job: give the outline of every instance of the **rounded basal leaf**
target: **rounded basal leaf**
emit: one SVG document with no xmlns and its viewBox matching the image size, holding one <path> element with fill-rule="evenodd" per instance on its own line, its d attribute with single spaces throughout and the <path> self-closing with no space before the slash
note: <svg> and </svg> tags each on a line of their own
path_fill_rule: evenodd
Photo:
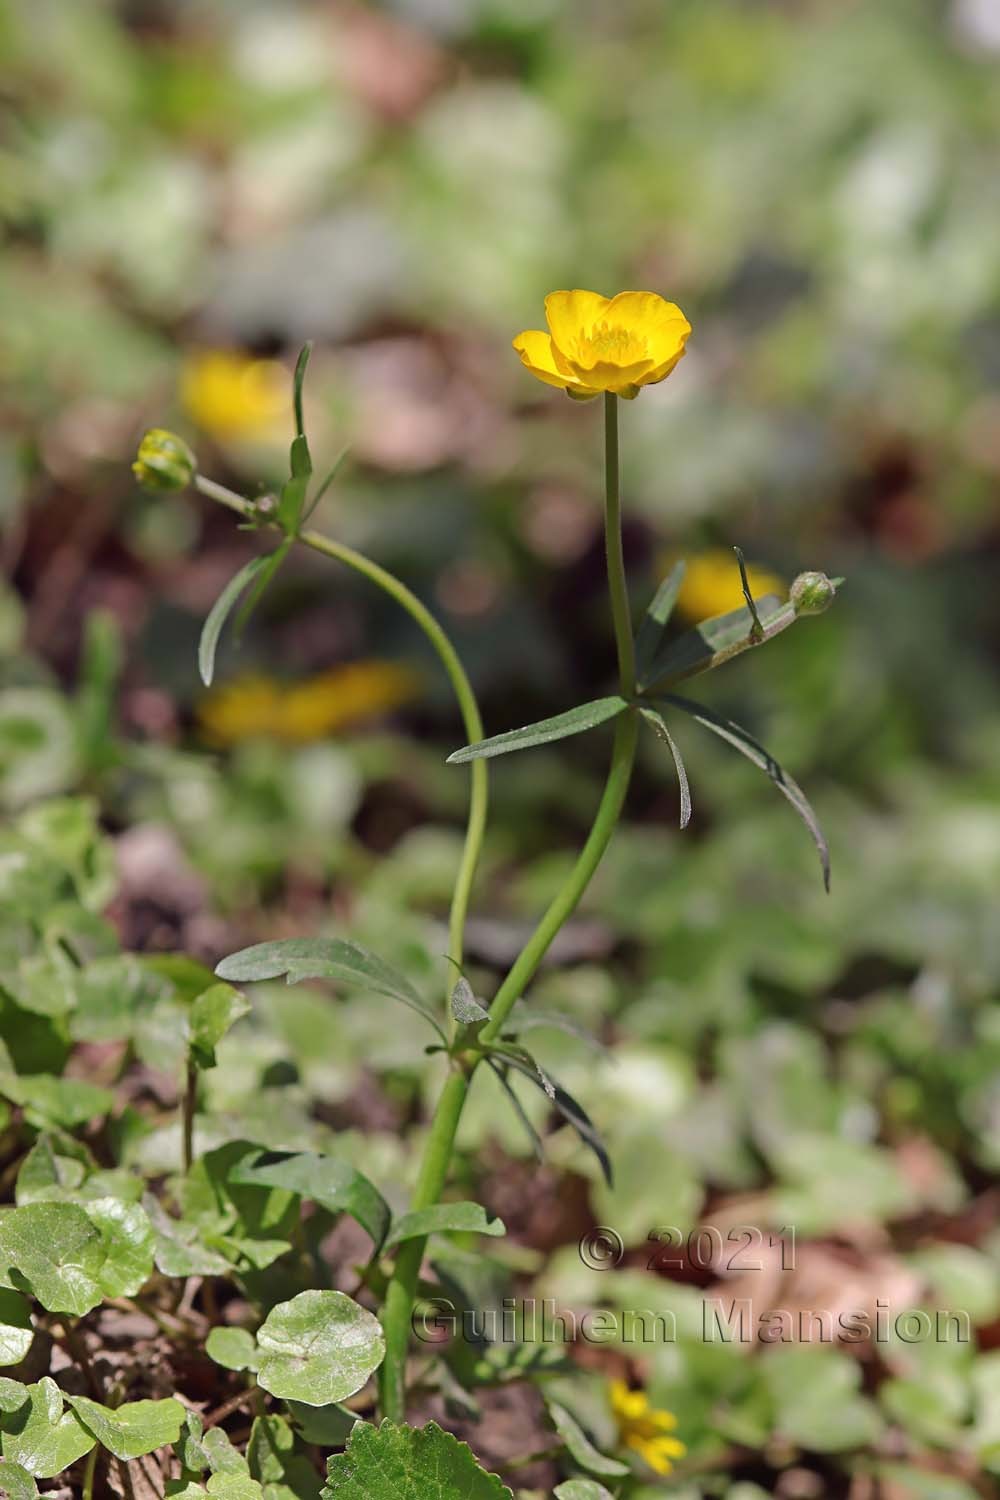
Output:
<svg viewBox="0 0 1000 1500">
<path fill-rule="evenodd" d="M 6 1377 L 0 1377 L 0 1413 L 10 1413 L 18 1411 L 29 1398 L 28 1387 L 19 1381 Z"/>
<path fill-rule="evenodd" d="M 225 1275 L 231 1271 L 231 1264 L 222 1256 L 202 1243 L 198 1224 L 189 1221 L 171 1218 L 156 1199 L 149 1193 L 143 1202 L 154 1233 L 154 1257 L 156 1268 L 168 1277 L 186 1277 L 192 1275 Z"/>
<path fill-rule="evenodd" d="M 68 1395 L 66 1399 L 89 1432 L 110 1452 L 122 1460 L 134 1459 L 178 1440 L 185 1420 L 185 1408 L 174 1398 L 159 1400 L 140 1400 L 112 1409 L 83 1396 Z"/>
<path fill-rule="evenodd" d="M 209 1479 L 206 1486 L 207 1494 L 219 1500 L 262 1500 L 264 1492 L 260 1483 L 246 1474 L 227 1471 L 213 1474 Z"/>
<path fill-rule="evenodd" d="M 272 1394 L 317 1407 L 345 1399 L 361 1388 L 383 1359 L 385 1346 L 381 1326 L 375 1317 L 345 1294 L 335 1291 L 310 1290 L 274 1307 L 257 1333 L 259 1356 L 258 1383 Z"/>
<path fill-rule="evenodd" d="M 154 1254 L 154 1233 L 147 1214 L 139 1204 L 129 1203 L 106 1196 L 87 1203 L 84 1211 L 102 1238 L 105 1258 L 98 1275 L 100 1287 L 106 1297 L 132 1296 L 138 1293 L 152 1274 Z"/>
<path fill-rule="evenodd" d="M 206 1343 L 206 1351 L 211 1359 L 224 1368 L 236 1371 L 251 1370 L 256 1369 L 259 1357 L 256 1342 L 251 1334 L 245 1329 L 233 1327 L 218 1327 L 211 1330 Z"/>
<path fill-rule="evenodd" d="M 83 1163 L 74 1158 L 58 1155 L 55 1151 L 51 1137 L 42 1134 L 21 1162 L 16 1181 L 15 1196 L 17 1205 L 39 1201 L 62 1201 L 73 1198 L 83 1182 L 86 1172 Z"/>
<path fill-rule="evenodd" d="M 29 1118 L 43 1127 L 53 1124 L 70 1129 L 84 1124 L 93 1118 L 108 1114 L 114 1105 L 114 1097 L 111 1091 L 78 1079 L 58 1078 L 45 1074 L 15 1076 L 11 1074 L 0 1077 L 0 1095 L 21 1106 Z"/>
<path fill-rule="evenodd" d="M 31 1323 L 29 1306 L 25 1298 L 15 1291 L 0 1287 L 0 1367 L 18 1364 L 26 1355 L 33 1341 L 34 1331 Z"/>
<path fill-rule="evenodd" d="M 548 1411 L 556 1430 L 576 1464 L 590 1473 L 610 1478 L 625 1477 L 630 1471 L 628 1466 L 618 1460 L 607 1457 L 592 1444 L 577 1421 L 567 1409 L 557 1402 L 548 1401 Z"/>
<path fill-rule="evenodd" d="M 104 1294 L 99 1278 L 106 1258 L 106 1248 L 100 1233 L 82 1209 L 74 1203 L 29 1203 L 0 1217 L 0 1271 L 38 1299 L 48 1311 L 82 1316 L 100 1303 Z"/>
<path fill-rule="evenodd" d="M 327 1483 L 322 1493 L 324 1500 L 432 1500 L 513 1500 L 512 1493 L 499 1478 L 482 1470 L 468 1446 L 432 1422 L 420 1429 L 383 1422 L 379 1428 L 360 1422 L 353 1429 L 346 1452 L 329 1458 Z"/>
<path fill-rule="evenodd" d="M 501 1237 L 507 1232 L 500 1218 L 491 1218 L 482 1206 L 473 1202 L 465 1201 L 448 1204 L 442 1204 L 404 1214 L 392 1227 L 385 1245 L 387 1249 L 407 1239 L 422 1238 L 434 1233 L 447 1232 L 469 1232 Z"/>
<path fill-rule="evenodd" d="M 53 1379 L 45 1377 L 38 1384 L 27 1387 L 28 1398 L 25 1404 L 13 1414 L 4 1414 L 0 1421 L 4 1457 L 37 1477 L 48 1478 L 59 1475 L 94 1446 L 95 1440 L 73 1411 L 64 1412 L 63 1395 Z"/>
<path fill-rule="evenodd" d="M 36 1500 L 38 1493 L 37 1485 L 33 1476 L 22 1466 L 6 1459 L 0 1459 L 0 1494 L 8 1500 Z"/>
</svg>

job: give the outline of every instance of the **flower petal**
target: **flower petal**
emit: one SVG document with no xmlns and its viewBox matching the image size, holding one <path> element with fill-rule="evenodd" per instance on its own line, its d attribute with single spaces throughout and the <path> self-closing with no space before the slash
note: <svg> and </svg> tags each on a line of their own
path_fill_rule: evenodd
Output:
<svg viewBox="0 0 1000 1500">
<path fill-rule="evenodd" d="M 513 347 L 519 354 L 523 364 L 531 373 L 544 382 L 562 389 L 577 388 L 580 384 L 572 373 L 563 373 L 557 366 L 551 336 L 543 330 L 528 330 L 519 334 L 513 341 Z"/>
<path fill-rule="evenodd" d="M 571 358 L 581 336 L 588 337 L 594 326 L 604 315 L 610 300 L 595 292 L 576 289 L 551 292 L 545 299 L 546 318 L 553 340 L 562 353 Z"/>
<path fill-rule="evenodd" d="M 626 395 L 632 387 L 646 383 L 650 379 L 651 360 L 645 359 L 624 367 L 607 361 L 599 361 L 589 368 L 581 367 L 571 360 L 567 363 L 580 384 L 595 393 L 606 391 Z"/>
</svg>

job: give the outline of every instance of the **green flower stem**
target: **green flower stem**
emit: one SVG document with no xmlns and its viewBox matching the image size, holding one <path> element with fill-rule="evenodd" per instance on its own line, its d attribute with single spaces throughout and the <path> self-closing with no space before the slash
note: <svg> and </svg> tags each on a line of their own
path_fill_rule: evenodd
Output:
<svg viewBox="0 0 1000 1500">
<path fill-rule="evenodd" d="M 606 850 L 621 813 L 632 772 L 638 732 L 638 715 L 630 711 L 618 717 L 609 775 L 590 834 L 567 879 L 551 903 L 490 1004 L 490 1018 L 479 1033 L 478 1042 L 455 1061 L 434 1114 L 419 1176 L 410 1205 L 413 1212 L 436 1204 L 444 1188 L 459 1122 L 473 1072 L 483 1057 L 482 1048 L 495 1041 L 560 929 L 575 909 Z M 382 1312 L 387 1354 L 379 1373 L 382 1415 L 395 1423 L 405 1419 L 405 1365 L 413 1307 L 426 1240 L 409 1240 L 400 1248 Z M 623 696 L 632 697 L 635 685 L 634 651 L 621 539 L 617 412 L 617 397 L 606 396 L 606 486 L 605 531 L 612 613 Z"/>
<path fill-rule="evenodd" d="M 609 392 L 604 396 L 606 509 L 605 540 L 611 607 L 618 662 L 621 695 L 627 699 L 634 697 L 636 684 L 635 650 L 624 563 L 621 524 L 620 476 L 618 421 L 618 397 Z"/>
<path fill-rule="evenodd" d="M 416 623 L 434 648 L 452 685 L 470 743 L 482 738 L 484 731 L 474 692 L 459 658 L 447 634 L 429 610 L 398 578 L 362 553 L 309 528 L 299 533 L 297 540 L 313 550 L 341 562 L 370 580 L 396 601 Z M 462 966 L 464 945 L 464 931 L 472 885 L 484 835 L 488 802 L 488 774 L 485 762 L 473 762 L 468 818 L 464 845 L 449 916 L 449 956 L 455 965 Z M 249 519 L 260 520 L 260 512 L 253 502 L 198 473 L 194 481 L 197 490 Z M 449 973 L 449 991 L 453 976 Z"/>
</svg>

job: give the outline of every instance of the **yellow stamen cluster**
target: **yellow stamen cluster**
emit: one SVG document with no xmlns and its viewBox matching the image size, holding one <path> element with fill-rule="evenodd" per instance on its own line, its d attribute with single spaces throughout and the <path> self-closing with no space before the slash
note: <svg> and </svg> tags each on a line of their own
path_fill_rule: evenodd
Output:
<svg viewBox="0 0 1000 1500">
<path fill-rule="evenodd" d="M 576 399 L 589 399 L 606 391 L 632 400 L 642 386 L 663 381 L 683 355 L 691 327 L 680 308 L 652 292 L 626 291 L 608 299 L 596 293 L 577 289 L 550 293 L 544 300 L 548 330 L 526 330 L 512 342 L 523 363 L 538 380 L 561 388 Z"/>
<path fill-rule="evenodd" d="M 676 1427 L 676 1419 L 670 1411 L 654 1409 L 644 1391 L 630 1389 L 622 1380 L 612 1382 L 609 1393 L 612 1410 L 617 1423 L 620 1445 L 635 1451 L 656 1474 L 665 1475 L 671 1472 L 675 1460 L 684 1456 L 686 1449 L 683 1443 L 671 1435 Z"/>
</svg>

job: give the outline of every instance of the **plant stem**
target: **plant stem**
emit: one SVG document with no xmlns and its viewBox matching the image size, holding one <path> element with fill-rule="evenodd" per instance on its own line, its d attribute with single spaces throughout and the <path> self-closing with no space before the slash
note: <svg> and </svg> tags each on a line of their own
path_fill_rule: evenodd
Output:
<svg viewBox="0 0 1000 1500">
<path fill-rule="evenodd" d="M 621 522 L 618 416 L 618 397 L 608 391 L 604 397 L 605 435 L 605 484 L 606 488 L 605 541 L 611 608 L 619 671 L 620 690 L 623 697 L 630 699 L 634 696 L 636 683 L 635 650 L 624 563 Z"/>
<path fill-rule="evenodd" d="M 100 1446 L 97 1442 L 88 1454 L 83 1477 L 82 1500 L 93 1500 L 94 1484 L 97 1460 L 100 1450 Z"/>
<path fill-rule="evenodd" d="M 413 1212 L 436 1204 L 444 1187 L 460 1118 L 473 1072 L 484 1054 L 476 1049 L 494 1042 L 559 930 L 574 911 L 602 857 L 617 824 L 630 781 L 638 731 L 637 715 L 630 711 L 618 717 L 608 777 L 591 831 L 571 872 L 546 911 L 491 1003 L 490 1018 L 463 1062 L 457 1059 L 438 1100 L 411 1205 Z M 408 1240 L 400 1248 L 382 1312 L 387 1353 L 379 1374 L 382 1415 L 399 1423 L 405 1417 L 405 1365 L 413 1307 L 426 1240 Z M 622 695 L 631 698 L 635 687 L 634 651 L 621 539 L 617 412 L 617 398 L 608 394 L 605 407 L 606 479 L 605 535 L 612 612 Z"/>
<path fill-rule="evenodd" d="M 183 1168 L 186 1174 L 191 1171 L 194 1158 L 194 1126 L 198 1086 L 198 1070 L 193 1060 L 189 1057 L 186 1064 L 184 1091 L 182 1103 L 182 1150 Z"/>
<path fill-rule="evenodd" d="M 308 528 L 300 533 L 297 539 L 311 549 L 347 565 L 383 590 L 411 616 L 435 650 L 453 688 L 469 744 L 483 738 L 483 725 L 473 690 L 452 642 L 432 613 L 401 580 L 359 551 Z M 483 760 L 472 763 L 469 808 L 464 846 L 454 890 L 449 917 L 449 957 L 460 969 L 463 958 L 465 925 L 473 881 L 484 835 L 488 802 L 488 770 Z M 196 489 L 248 519 L 260 520 L 260 513 L 253 503 L 231 490 L 199 474 L 194 479 Z M 449 971 L 449 991 L 454 979 Z"/>
</svg>

